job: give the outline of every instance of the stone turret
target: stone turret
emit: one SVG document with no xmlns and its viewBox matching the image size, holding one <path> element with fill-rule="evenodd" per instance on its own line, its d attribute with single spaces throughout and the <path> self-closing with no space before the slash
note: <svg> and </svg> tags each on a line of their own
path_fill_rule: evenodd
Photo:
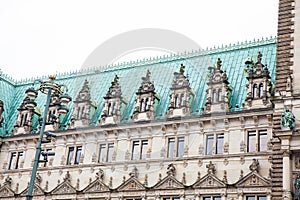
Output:
<svg viewBox="0 0 300 200">
<path fill-rule="evenodd" d="M 185 67 L 182 63 L 180 69 L 179 73 L 177 72 L 174 73 L 175 78 L 170 89 L 171 89 L 170 102 L 169 107 L 167 113 L 167 117 L 170 118 L 190 115 L 191 111 L 190 99 L 192 94 L 190 86 L 189 79 L 184 75 Z"/>
<path fill-rule="evenodd" d="M 88 81 L 86 79 L 85 81 L 82 88 L 77 96 L 75 102 L 74 100 L 74 105 L 72 117 L 72 123 L 73 121 L 75 127 L 86 127 L 90 125 L 92 112 L 94 112 L 96 108 L 96 106 L 93 102 L 91 98 L 90 90 Z"/>
<path fill-rule="evenodd" d="M 209 67 L 209 73 L 207 79 L 207 83 L 208 87 L 206 91 L 207 98 L 204 110 L 204 113 L 223 112 L 227 112 L 229 111 L 231 107 L 230 102 L 232 94 L 232 89 L 228 81 L 228 78 L 226 72 L 221 69 L 222 63 L 221 59 L 219 57 L 217 63 L 217 68 L 211 67 Z"/>
<path fill-rule="evenodd" d="M 104 104 L 103 113 L 100 120 L 100 125 L 116 124 L 121 122 L 121 111 L 122 97 L 121 88 L 119 84 L 119 77 L 116 75 L 105 97 L 104 96 L 105 101 Z"/>
<path fill-rule="evenodd" d="M 272 84 L 267 66 L 263 65 L 261 62 L 262 58 L 262 54 L 259 52 L 258 54 L 257 61 L 255 64 L 251 61 L 246 61 L 247 68 L 248 74 L 247 81 L 248 79 L 247 90 L 247 94 L 244 106 L 245 109 L 255 109 L 259 108 L 272 107 L 272 104 L 270 100 L 271 96 Z"/>
<path fill-rule="evenodd" d="M 142 78 L 143 81 L 136 94 L 137 96 L 135 102 L 136 104 L 134 112 L 132 118 L 133 121 L 144 121 L 151 120 L 155 118 L 155 113 L 154 106 L 155 100 L 159 100 L 155 92 L 155 88 L 153 82 L 150 81 L 150 76 L 151 74 L 149 70 L 148 70 L 146 75 L 147 76 Z"/>
</svg>

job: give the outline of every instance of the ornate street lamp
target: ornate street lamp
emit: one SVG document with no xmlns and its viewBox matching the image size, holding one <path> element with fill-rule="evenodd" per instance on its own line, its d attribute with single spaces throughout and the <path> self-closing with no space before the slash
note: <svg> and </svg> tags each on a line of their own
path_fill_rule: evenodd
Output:
<svg viewBox="0 0 300 200">
<path fill-rule="evenodd" d="M 28 191 L 26 198 L 27 200 L 31 200 L 33 196 L 32 196 L 37 170 L 39 162 L 47 162 L 47 156 L 54 156 L 55 152 L 42 152 L 42 156 L 44 156 L 45 160 L 40 160 L 41 152 L 41 144 L 44 143 L 50 142 L 51 137 L 56 137 L 54 134 L 46 132 L 46 140 L 43 140 L 44 133 L 46 122 L 49 107 L 51 98 L 51 96 L 60 96 L 61 106 L 58 111 L 62 114 L 67 114 L 68 110 L 67 105 L 71 100 L 71 97 L 63 93 L 67 91 L 67 87 L 64 85 L 60 85 L 54 82 L 56 76 L 49 76 L 49 80 L 43 81 L 37 79 L 34 83 L 39 81 L 40 87 L 36 90 L 32 87 L 26 90 L 27 98 L 26 107 L 33 110 L 36 105 L 34 101 L 38 94 L 38 90 L 47 95 L 47 99 L 43 115 L 42 122 L 39 135 L 39 139 L 37 144 L 35 157 L 29 186 Z"/>
</svg>

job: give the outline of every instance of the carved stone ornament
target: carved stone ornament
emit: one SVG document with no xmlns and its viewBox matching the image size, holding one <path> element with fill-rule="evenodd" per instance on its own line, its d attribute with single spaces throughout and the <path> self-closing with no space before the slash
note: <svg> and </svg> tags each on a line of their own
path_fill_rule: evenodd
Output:
<svg viewBox="0 0 300 200">
<path fill-rule="evenodd" d="M 209 174 L 215 174 L 216 170 L 215 164 L 212 163 L 212 161 L 210 161 L 209 164 L 206 165 L 208 175 Z"/>
<path fill-rule="evenodd" d="M 175 167 L 172 163 L 168 165 L 167 170 L 167 175 L 170 175 L 175 176 L 176 172 L 176 168 Z"/>
<path fill-rule="evenodd" d="M 251 171 L 254 172 L 252 171 L 258 172 L 259 170 L 259 163 L 257 159 L 253 159 L 253 161 L 251 165 L 249 167 L 250 171 Z"/>
</svg>

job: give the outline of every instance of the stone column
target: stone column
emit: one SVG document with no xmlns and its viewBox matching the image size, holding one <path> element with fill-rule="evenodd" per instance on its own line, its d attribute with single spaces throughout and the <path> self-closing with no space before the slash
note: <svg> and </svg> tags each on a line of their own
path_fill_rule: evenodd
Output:
<svg viewBox="0 0 300 200">
<path fill-rule="evenodd" d="M 283 153 L 283 181 L 282 179 L 283 185 L 283 200 L 288 200 L 292 199 L 291 192 L 291 185 L 292 181 L 291 176 L 291 169 L 290 152 L 289 148 L 290 142 L 290 136 L 283 136 L 285 137 L 281 137 L 281 142 Z"/>
</svg>

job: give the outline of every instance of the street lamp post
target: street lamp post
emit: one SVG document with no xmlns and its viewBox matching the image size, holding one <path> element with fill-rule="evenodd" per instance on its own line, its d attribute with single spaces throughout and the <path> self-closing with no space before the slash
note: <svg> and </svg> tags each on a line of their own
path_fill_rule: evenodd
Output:
<svg viewBox="0 0 300 200">
<path fill-rule="evenodd" d="M 28 191 L 26 198 L 26 200 L 32 200 L 33 197 L 32 192 L 33 194 L 34 184 L 37 172 L 39 162 L 47 162 L 47 159 L 43 160 L 40 160 L 41 150 L 41 144 L 44 143 L 50 142 L 50 140 L 43 140 L 43 139 L 48 112 L 51 99 L 51 96 L 56 95 L 61 95 L 62 93 L 62 86 L 67 87 L 64 85 L 60 85 L 54 82 L 54 81 L 56 77 L 54 76 L 49 76 L 49 80 L 45 81 L 37 80 L 40 84 L 40 86 L 38 90 L 45 94 L 47 94 L 47 98 L 43 115 L 42 122 L 40 130 L 39 137 L 36 149 L 35 157 L 30 180 Z M 62 105 L 61 105 L 63 113 L 65 114 L 66 109 L 66 105 L 70 100 L 71 102 L 71 98 L 65 94 L 62 98 L 63 98 Z M 34 88 L 30 88 L 27 93 L 27 95 L 33 102 L 37 95 L 37 91 L 34 90 Z M 54 155 L 54 153 L 52 152 L 44 152 L 43 156 Z M 53 134 L 45 134 L 48 136 L 56 136 Z"/>
</svg>

